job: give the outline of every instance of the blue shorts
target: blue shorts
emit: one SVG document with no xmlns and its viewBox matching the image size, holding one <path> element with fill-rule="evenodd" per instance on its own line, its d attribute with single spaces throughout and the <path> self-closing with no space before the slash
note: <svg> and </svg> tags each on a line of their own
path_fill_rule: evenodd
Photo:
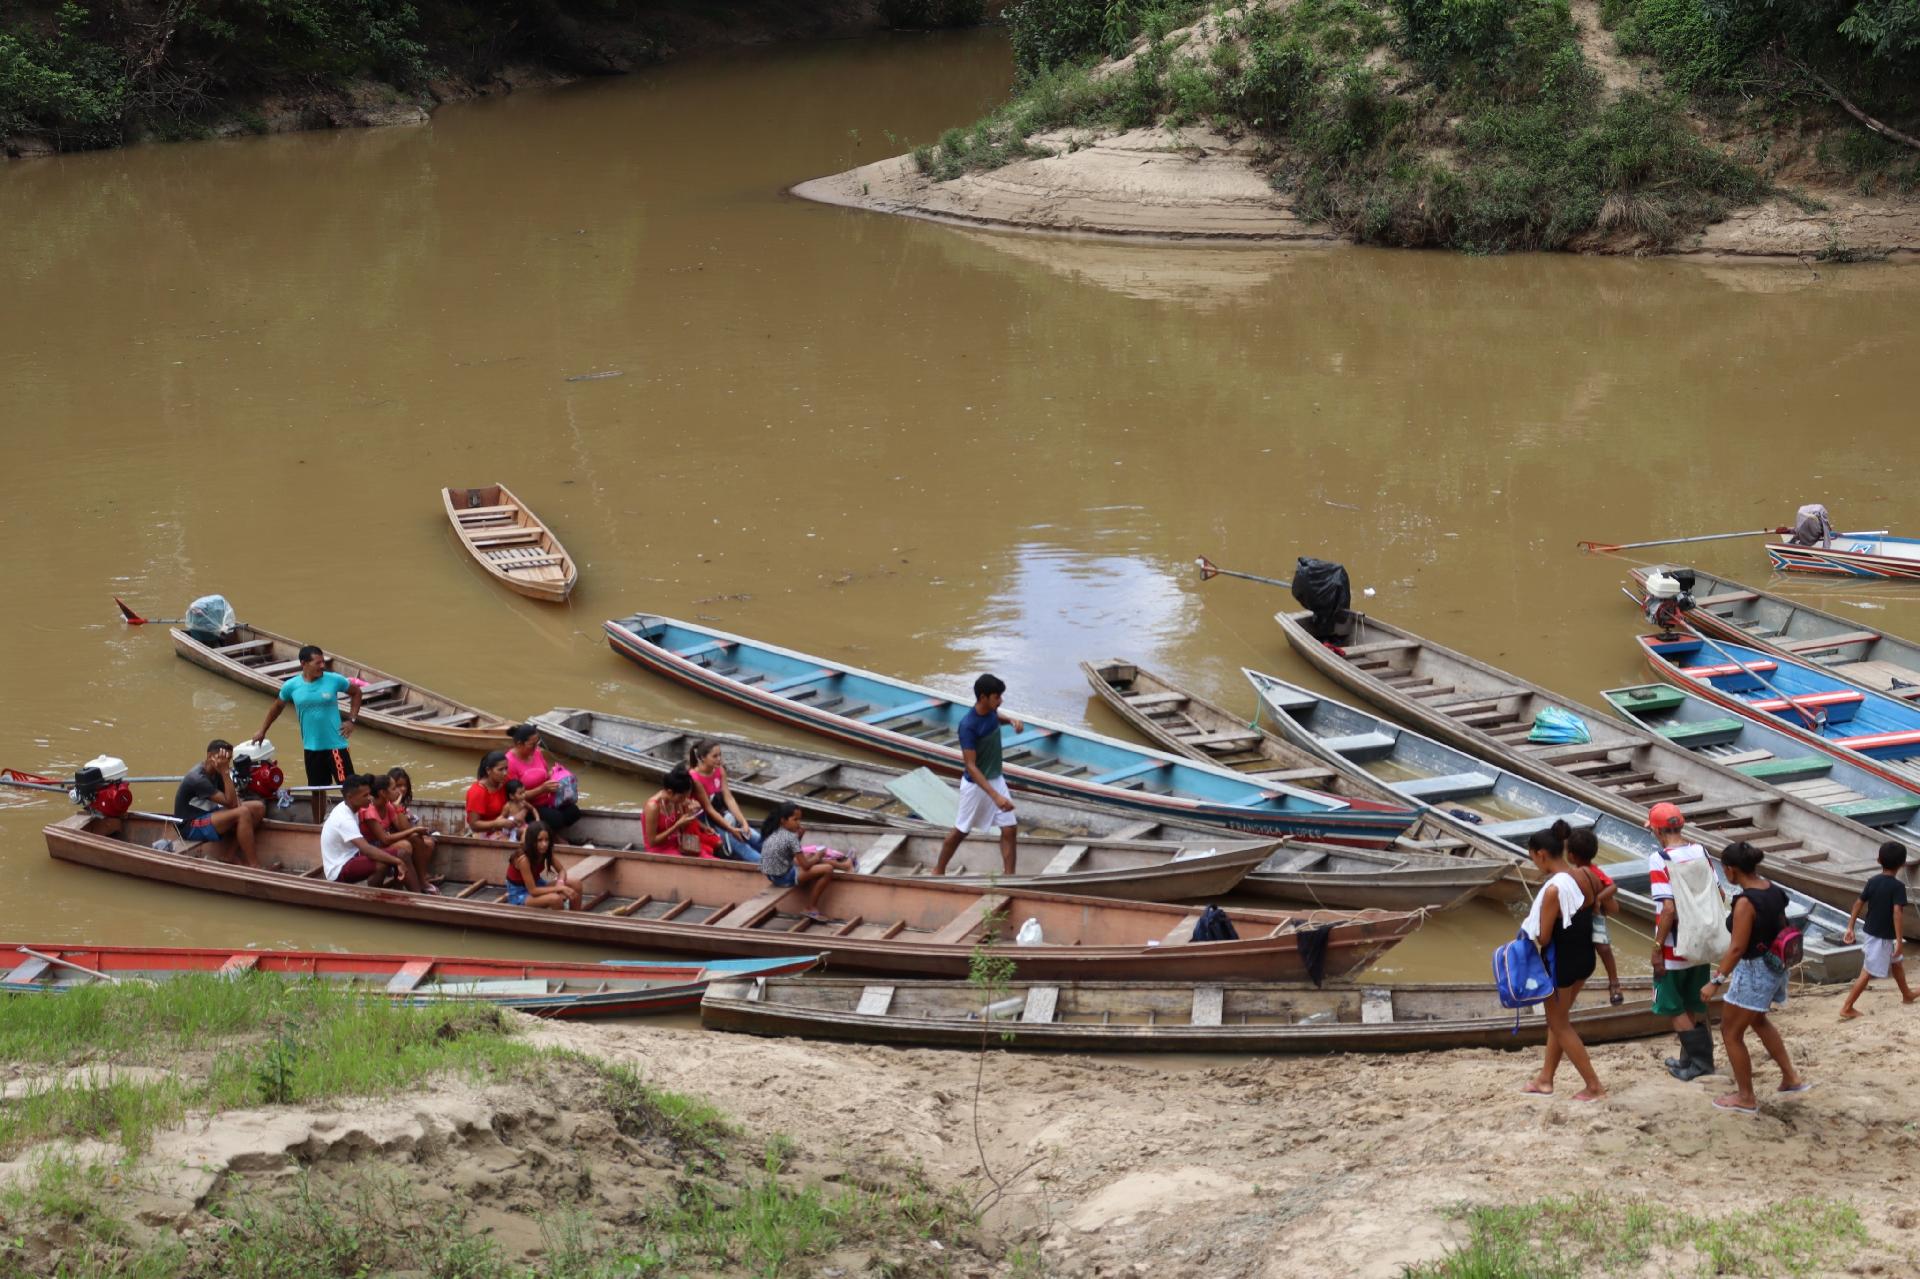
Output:
<svg viewBox="0 0 1920 1279">
<path fill-rule="evenodd" d="M 183 838 L 191 842 L 217 842 L 222 838 L 221 834 L 215 829 L 212 816 L 202 816 L 195 819 L 183 828 Z"/>
<path fill-rule="evenodd" d="M 504 899 L 507 904 L 518 906 L 526 903 L 528 896 L 527 886 L 509 881 L 506 884 L 506 894 Z M 540 887 L 548 887 L 552 881 L 543 879 L 538 882 Z"/>
<path fill-rule="evenodd" d="M 781 875 L 777 877 L 772 876 L 768 877 L 770 885 L 776 887 L 794 887 L 797 882 L 797 867 L 793 864 L 789 864 L 787 870 Z"/>
</svg>

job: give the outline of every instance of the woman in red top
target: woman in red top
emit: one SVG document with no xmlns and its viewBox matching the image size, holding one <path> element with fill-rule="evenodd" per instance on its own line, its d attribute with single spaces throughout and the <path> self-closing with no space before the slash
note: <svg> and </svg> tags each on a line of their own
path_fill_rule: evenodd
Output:
<svg viewBox="0 0 1920 1279">
<path fill-rule="evenodd" d="M 546 909 L 579 909 L 582 901 L 581 889 L 556 868 L 553 859 L 553 833 L 541 823 L 534 822 L 511 854 L 505 874 L 508 903 Z M 543 878 L 543 872 L 552 875 L 552 879 Z"/>
<path fill-rule="evenodd" d="M 478 772 L 478 780 L 467 789 L 465 802 L 467 825 L 473 834 L 492 839 L 513 839 L 519 837 L 520 818 L 506 813 L 507 801 L 508 762 L 506 752 L 495 750 L 483 759 Z"/>
<path fill-rule="evenodd" d="M 720 839 L 719 835 L 707 829 L 701 821 L 704 810 L 694 794 L 695 784 L 685 766 L 676 766 L 663 778 L 662 789 L 647 801 L 643 810 L 643 846 L 646 852 L 676 855 L 694 855 L 712 859 Z"/>
<path fill-rule="evenodd" d="M 694 797 L 701 803 L 707 829 L 720 836 L 726 854 L 737 860 L 759 863 L 761 837 L 746 820 L 729 786 L 720 744 L 710 739 L 698 739 L 690 747 L 688 765 L 690 775 L 695 784 Z"/>
</svg>

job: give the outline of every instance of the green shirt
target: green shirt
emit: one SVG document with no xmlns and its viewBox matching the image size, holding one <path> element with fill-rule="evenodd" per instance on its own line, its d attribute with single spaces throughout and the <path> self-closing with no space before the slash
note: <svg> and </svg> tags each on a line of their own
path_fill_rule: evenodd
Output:
<svg viewBox="0 0 1920 1279">
<path fill-rule="evenodd" d="M 961 720 L 958 731 L 958 742 L 963 751 L 972 750 L 975 754 L 977 767 L 981 775 L 990 780 L 1002 777 L 1002 746 L 999 716 L 997 712 L 983 715 L 971 709 Z"/>
</svg>

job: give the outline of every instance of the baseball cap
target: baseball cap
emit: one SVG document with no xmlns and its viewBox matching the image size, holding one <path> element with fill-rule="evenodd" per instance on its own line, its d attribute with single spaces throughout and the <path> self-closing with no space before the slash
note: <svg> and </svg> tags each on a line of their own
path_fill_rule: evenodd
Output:
<svg viewBox="0 0 1920 1279">
<path fill-rule="evenodd" d="M 1648 813 L 1647 828 L 1657 831 L 1661 830 L 1678 831 L 1686 824 L 1686 817 L 1678 806 L 1668 801 L 1654 804 Z"/>
</svg>

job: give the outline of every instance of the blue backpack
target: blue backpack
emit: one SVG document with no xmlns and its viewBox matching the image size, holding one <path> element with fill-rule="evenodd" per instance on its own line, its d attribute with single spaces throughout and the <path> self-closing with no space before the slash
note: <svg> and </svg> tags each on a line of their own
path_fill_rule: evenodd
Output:
<svg viewBox="0 0 1920 1279">
<path fill-rule="evenodd" d="M 1494 980 L 1500 1003 L 1504 1008 L 1519 1009 L 1545 1002 L 1556 991 L 1551 948 L 1544 954 L 1523 931 L 1513 940 L 1494 950 L 1492 961 Z"/>
</svg>

